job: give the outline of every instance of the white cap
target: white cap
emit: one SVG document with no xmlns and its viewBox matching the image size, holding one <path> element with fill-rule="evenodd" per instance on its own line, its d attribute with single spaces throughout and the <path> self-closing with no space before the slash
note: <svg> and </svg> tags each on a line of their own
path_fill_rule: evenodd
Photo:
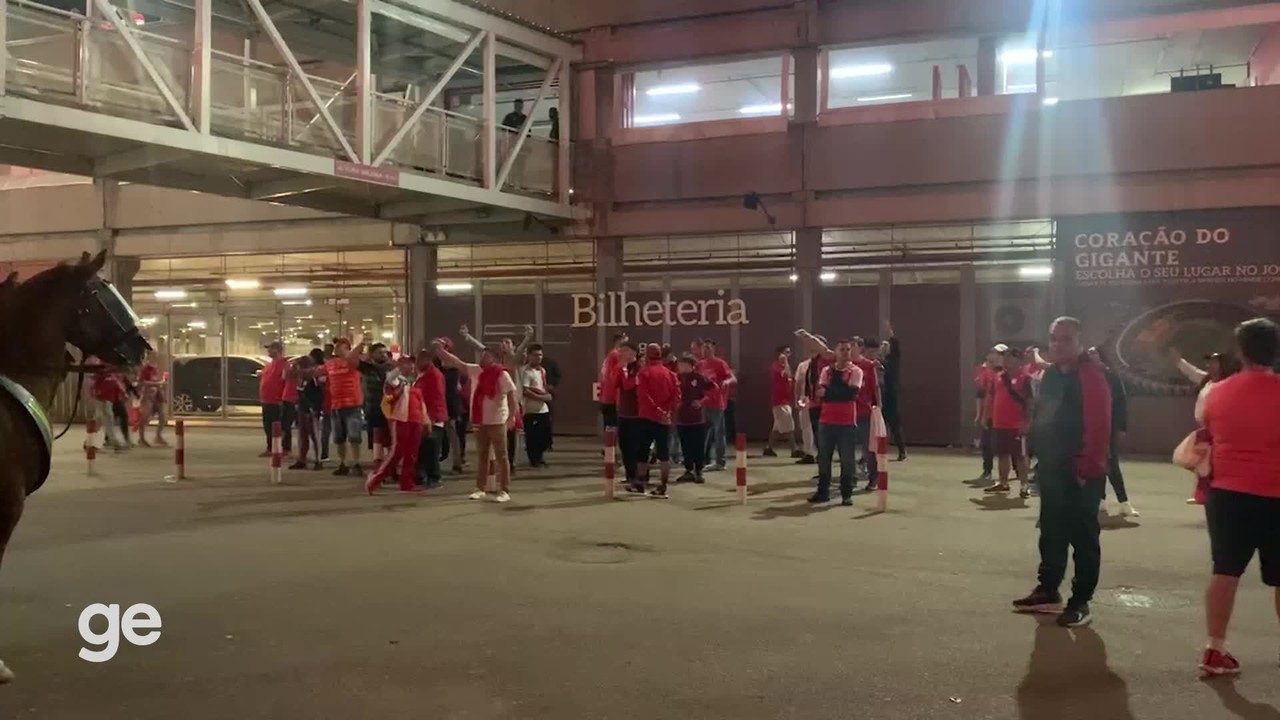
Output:
<svg viewBox="0 0 1280 720">
<path fill-rule="evenodd" d="M 1002 343 L 996 345 L 992 348 L 994 352 L 1002 354 L 1008 351 L 1009 347 Z"/>
</svg>

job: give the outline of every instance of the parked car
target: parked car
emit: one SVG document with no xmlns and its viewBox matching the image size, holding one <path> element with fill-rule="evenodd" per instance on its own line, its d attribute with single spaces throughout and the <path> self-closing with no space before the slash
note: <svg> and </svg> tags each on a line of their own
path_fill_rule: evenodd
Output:
<svg viewBox="0 0 1280 720">
<path fill-rule="evenodd" d="M 173 362 L 172 393 L 174 409 L 176 413 L 213 412 L 220 410 L 222 405 L 220 388 L 221 356 L 217 355 L 176 357 Z M 253 356 L 229 355 L 227 359 L 227 400 L 229 405 L 259 406 L 259 379 L 267 363 L 267 358 Z"/>
</svg>

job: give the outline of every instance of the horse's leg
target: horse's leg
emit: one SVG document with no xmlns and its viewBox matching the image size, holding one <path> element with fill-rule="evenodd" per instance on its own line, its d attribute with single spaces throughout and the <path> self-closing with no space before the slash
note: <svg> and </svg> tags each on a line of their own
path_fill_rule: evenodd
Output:
<svg viewBox="0 0 1280 720">
<path fill-rule="evenodd" d="M 25 502 L 27 484 L 22 472 L 0 474 L 0 560 L 1 562 L 11 536 L 22 514 Z M 7 684 L 14 680 L 15 674 L 0 660 L 0 684 Z"/>
</svg>

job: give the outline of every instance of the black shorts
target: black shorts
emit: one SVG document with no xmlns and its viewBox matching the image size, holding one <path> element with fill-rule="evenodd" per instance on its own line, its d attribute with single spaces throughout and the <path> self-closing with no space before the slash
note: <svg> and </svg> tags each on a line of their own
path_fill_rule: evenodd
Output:
<svg viewBox="0 0 1280 720">
<path fill-rule="evenodd" d="M 994 428 L 992 437 L 994 452 L 998 457 L 1009 457 L 1013 459 L 1020 459 L 1023 455 L 1023 437 L 1021 431 L 1017 429 Z"/>
<path fill-rule="evenodd" d="M 617 404 L 601 404 L 601 412 L 603 428 L 618 428 L 618 423 Z"/>
<path fill-rule="evenodd" d="M 1272 587 L 1280 587 L 1280 499 L 1242 493 L 1215 488 L 1210 491 L 1206 506 L 1206 515 L 1210 539 L 1214 574 L 1239 578 L 1244 573 L 1256 552 L 1259 556 L 1263 583 Z"/>
<path fill-rule="evenodd" d="M 637 422 L 637 461 L 643 463 L 648 461 L 651 449 L 660 462 L 668 462 L 670 458 L 670 426 L 654 421 L 640 418 Z"/>
</svg>

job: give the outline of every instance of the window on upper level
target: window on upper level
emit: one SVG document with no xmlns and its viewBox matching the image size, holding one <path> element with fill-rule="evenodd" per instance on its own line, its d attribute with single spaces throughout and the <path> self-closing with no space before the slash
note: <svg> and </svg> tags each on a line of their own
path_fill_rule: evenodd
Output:
<svg viewBox="0 0 1280 720">
<path fill-rule="evenodd" d="M 624 127 L 644 127 L 776 115 L 782 115 L 782 81 L 783 59 L 779 55 L 746 60 L 713 64 L 680 66 L 638 71 L 624 76 Z"/>
<path fill-rule="evenodd" d="M 827 108 L 859 107 L 882 104 L 935 100 L 935 72 L 938 98 L 954 98 L 963 96 L 967 84 L 971 95 L 978 51 L 978 40 L 974 38 L 958 38 L 924 42 L 837 49 L 829 51 L 826 63 L 829 75 Z"/>
</svg>

